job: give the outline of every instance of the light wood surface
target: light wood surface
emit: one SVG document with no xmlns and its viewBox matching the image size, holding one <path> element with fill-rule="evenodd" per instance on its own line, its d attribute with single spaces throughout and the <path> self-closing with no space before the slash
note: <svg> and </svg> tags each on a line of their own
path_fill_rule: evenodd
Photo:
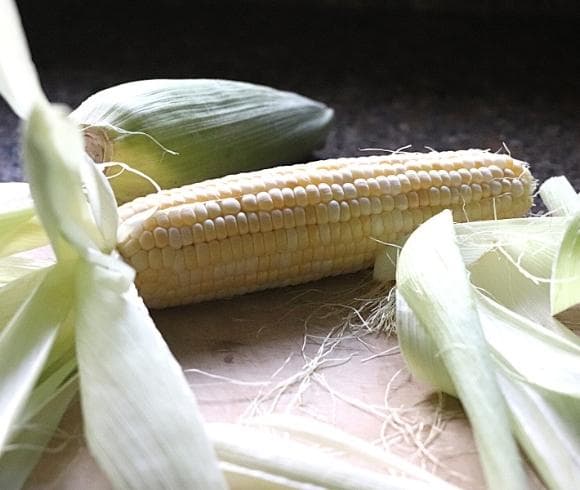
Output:
<svg viewBox="0 0 580 490">
<path fill-rule="evenodd" d="M 356 299 L 364 296 L 369 273 L 361 273 L 317 282 L 302 286 L 257 293 L 237 298 L 153 312 L 154 319 L 184 370 L 195 369 L 215 375 L 211 377 L 195 372 L 186 372 L 206 420 L 212 422 L 235 422 L 252 413 L 250 409 L 254 401 L 254 414 L 287 411 L 334 424 L 352 434 L 381 445 L 381 438 L 388 443 L 391 450 L 463 488 L 476 490 L 484 488 L 482 475 L 468 424 L 457 401 L 449 397 L 441 397 L 409 374 L 398 350 L 396 337 L 373 334 L 350 336 L 348 331 L 337 341 L 324 366 L 314 370 L 305 383 L 294 385 L 280 395 L 277 405 L 273 407 L 273 396 L 255 404 L 258 394 L 267 394 L 279 382 L 301 370 L 320 348 L 321 340 L 330 333 L 339 337 L 337 327 L 350 310 L 346 305 L 357 304 Z M 82 437 L 82 425 L 79 405 L 75 402 L 63 420 L 62 429 L 71 437 L 65 446 L 44 455 L 28 483 L 28 489 L 78 490 L 106 490 L 109 486 L 85 447 Z M 410 431 L 405 435 L 396 419 L 402 417 L 410 426 Z M 444 430 L 436 434 L 432 426 L 437 416 Z M 428 441 L 429 456 L 416 443 Z M 385 407 L 385 394 L 387 389 L 390 410 Z M 215 376 L 234 379 L 234 383 L 215 378 Z M 53 441 L 52 446 L 57 447 L 61 441 Z"/>
</svg>

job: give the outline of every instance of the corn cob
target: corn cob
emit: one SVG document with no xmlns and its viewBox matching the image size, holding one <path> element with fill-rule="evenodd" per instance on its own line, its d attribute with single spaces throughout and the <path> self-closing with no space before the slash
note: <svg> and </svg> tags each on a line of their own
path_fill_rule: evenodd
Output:
<svg viewBox="0 0 580 490">
<path fill-rule="evenodd" d="M 414 230 L 418 225 L 445 208 L 450 208 L 456 221 L 517 217 L 524 215 L 530 209 L 535 184 L 526 164 L 511 157 L 478 150 L 465 150 L 454 152 L 413 153 L 328 160 L 232 175 L 146 196 L 121 206 L 120 215 L 124 232 L 118 248 L 126 261 L 137 270 L 136 283 L 146 303 L 151 307 L 158 308 L 236 295 L 268 288 L 307 282 L 329 276 L 357 271 L 371 266 L 382 242 L 397 242 Z"/>
</svg>

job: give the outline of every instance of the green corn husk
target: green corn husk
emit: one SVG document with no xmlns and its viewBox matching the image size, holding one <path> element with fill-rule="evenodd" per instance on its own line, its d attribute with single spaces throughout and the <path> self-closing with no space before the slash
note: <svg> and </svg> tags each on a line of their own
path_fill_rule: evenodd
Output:
<svg viewBox="0 0 580 490">
<path fill-rule="evenodd" d="M 402 351 L 411 373 L 440 390 L 460 398 L 472 425 L 489 488 L 528 488 L 508 441 L 513 437 L 547 487 L 556 490 L 580 487 L 580 339 L 574 331 L 577 326 L 580 301 L 580 228 L 579 197 L 566 178 L 555 178 L 539 187 L 550 216 L 457 224 L 453 226 L 448 212 L 433 217 L 412 234 L 400 254 L 397 266 L 397 330 Z M 384 259 L 376 262 L 380 269 L 376 275 L 390 280 L 391 264 Z M 502 424 L 491 418 L 504 418 Z M 509 428 L 505 427 L 506 411 Z"/>
<path fill-rule="evenodd" d="M 126 83 L 96 93 L 80 105 L 70 116 L 84 128 L 86 150 L 95 162 L 122 162 L 150 177 L 163 188 L 171 188 L 206 179 L 303 159 L 324 143 L 334 112 L 323 104 L 293 93 L 279 91 L 268 87 L 234 81 L 207 79 L 188 80 L 149 80 Z M 110 180 L 117 199 L 121 203 L 155 191 L 154 187 L 142 177 L 128 171 Z M 118 174 L 119 168 L 109 167 L 106 171 L 109 175 Z"/>
</svg>

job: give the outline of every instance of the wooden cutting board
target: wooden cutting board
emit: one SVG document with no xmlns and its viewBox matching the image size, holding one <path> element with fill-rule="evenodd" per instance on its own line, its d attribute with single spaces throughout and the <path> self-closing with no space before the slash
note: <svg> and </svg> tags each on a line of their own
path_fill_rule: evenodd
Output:
<svg viewBox="0 0 580 490">
<path fill-rule="evenodd" d="M 437 395 L 429 387 L 413 378 L 406 369 L 395 336 L 360 332 L 356 334 L 340 327 L 359 299 L 369 295 L 369 272 L 322 280 L 301 286 L 256 293 L 236 298 L 152 312 L 156 323 L 187 375 L 206 420 L 212 422 L 236 422 L 250 415 L 287 411 L 333 424 L 354 435 L 382 445 L 464 489 L 484 489 L 483 478 L 469 426 L 458 402 L 450 397 Z M 103 490 L 111 488 L 86 449 L 83 439 L 79 404 L 75 402 L 60 425 L 65 437 L 56 438 L 51 444 L 52 450 L 44 455 L 27 484 L 27 489 L 82 490 Z M 317 367 L 283 390 L 276 387 L 309 364 Z M 320 364 L 314 361 L 322 352 L 324 361 Z"/>
</svg>

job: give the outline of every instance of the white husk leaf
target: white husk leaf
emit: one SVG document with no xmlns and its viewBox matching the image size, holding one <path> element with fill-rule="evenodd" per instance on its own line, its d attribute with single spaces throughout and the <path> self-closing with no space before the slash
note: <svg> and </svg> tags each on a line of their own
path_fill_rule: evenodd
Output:
<svg viewBox="0 0 580 490">
<path fill-rule="evenodd" d="M 18 116 L 25 119 L 28 115 L 34 103 L 44 100 L 44 95 L 40 86 L 37 73 L 30 56 L 17 8 L 13 0 L 0 0 L 0 41 L 0 93 Z"/>
<path fill-rule="evenodd" d="M 80 165 L 81 179 L 83 183 L 83 189 L 86 194 L 92 217 L 99 232 L 102 238 L 102 246 L 101 250 L 106 253 L 110 253 L 115 249 L 117 241 L 117 229 L 119 220 L 118 216 L 117 207 L 114 194 L 104 175 L 93 163 L 84 153 L 84 164 Z"/>
<path fill-rule="evenodd" d="M 2 211 L 2 215 L 21 210 L 28 210 L 33 213 L 34 211 L 34 204 L 30 193 L 29 184 L 22 182 L 0 182 L 0 208 Z"/>
<path fill-rule="evenodd" d="M 0 288 L 0 304 L 3 306 L 0 309 L 0 334 L 21 306 L 27 299 L 38 287 L 44 278 L 48 270 L 46 267 L 21 276 L 5 285 Z"/>
<path fill-rule="evenodd" d="M 11 436 L 14 429 L 13 424 L 20 414 L 44 366 L 56 337 L 60 325 L 65 319 L 71 300 L 71 295 L 67 288 L 67 279 L 70 283 L 69 271 L 56 266 L 49 270 L 43 281 L 22 306 L 0 334 L 0 393 L 0 457 L 3 453 L 7 442 Z M 51 305 L 48 309 L 46 305 Z"/>
<path fill-rule="evenodd" d="M 29 275 L 40 269 L 46 268 L 54 264 L 54 260 L 48 258 L 44 258 L 31 256 L 25 256 L 11 255 L 11 256 L 0 258 L 0 289 L 19 278 Z"/>
<path fill-rule="evenodd" d="M 519 442 L 538 472 L 551 489 L 576 488 L 580 482 L 580 436 L 578 415 L 580 411 L 579 398 L 567 395 L 578 390 L 577 375 L 579 360 L 573 361 L 571 355 L 573 350 L 578 353 L 578 348 L 559 336 L 528 321 L 479 294 L 477 300 L 483 329 L 490 348 L 503 395 L 511 414 L 512 429 Z M 456 395 L 451 380 L 439 354 L 439 350 L 425 329 L 402 299 L 398 297 L 397 310 L 401 347 L 410 370 L 415 376 L 452 395 Z M 530 357 L 526 363 L 527 347 L 530 343 L 538 343 L 545 334 L 550 338 L 544 345 L 545 355 Z M 555 382 L 552 389 L 543 388 L 550 375 Z M 559 354 L 570 359 L 568 366 L 559 364 Z M 504 332 L 513 329 L 511 337 L 504 338 L 495 332 Z M 527 324 L 523 331 L 516 330 L 522 323 Z M 510 355 L 508 360 L 503 356 L 507 350 Z M 563 391 L 556 390 L 558 382 Z M 560 374 L 567 382 L 559 380 Z M 549 373 L 540 373 L 545 368 Z M 535 360 L 538 367 L 532 366 Z"/>
<path fill-rule="evenodd" d="M 568 180 L 563 176 L 548 178 L 539 189 L 539 193 L 548 210 L 552 216 L 567 216 L 572 215 L 579 211 L 580 205 L 580 198 Z"/>
<path fill-rule="evenodd" d="M 522 263 L 526 268 L 531 268 L 530 272 L 535 275 L 547 265 L 553 258 L 564 231 L 567 220 L 566 218 L 514 218 L 495 221 L 479 221 L 467 223 L 458 223 L 454 225 L 457 240 L 465 265 L 469 267 L 476 262 L 485 254 L 491 250 L 500 248 L 504 251 L 510 251 L 515 262 Z M 549 280 L 549 274 L 543 278 Z"/>
<path fill-rule="evenodd" d="M 511 434 L 508 413 L 495 377 L 495 373 L 483 334 L 472 291 L 454 233 L 451 212 L 445 211 L 429 220 L 411 235 L 400 255 L 397 273 L 397 286 L 399 292 L 432 338 L 454 387 L 454 391 L 460 398 L 471 423 L 487 483 L 491 488 L 527 488 L 526 480 L 516 446 Z M 404 324 L 397 324 L 400 337 L 406 335 Z M 412 352 L 404 352 L 407 359 L 416 355 Z"/>
<path fill-rule="evenodd" d="M 30 195 L 28 183 L 10 182 L 0 184 L 0 238 L 0 258 L 5 256 L 39 247 L 48 243 L 48 238 L 45 233 L 35 214 L 33 201 Z"/>
<path fill-rule="evenodd" d="M 77 381 L 76 377 L 63 378 L 62 373 L 66 375 L 71 366 L 67 366 L 62 372 L 56 372 L 45 382 L 33 391 L 31 399 L 27 405 L 23 416 L 16 425 L 20 429 L 11 440 L 6 453 L 0 460 L 0 488 L 7 489 L 17 489 L 22 487 L 36 464 L 40 458 L 45 447 L 53 437 L 60 421 L 70 403 L 78 391 Z M 62 444 L 66 444 L 66 440 L 62 440 Z M 39 402 L 32 401 L 35 397 Z M 37 394 L 39 390 L 43 392 Z"/>
<path fill-rule="evenodd" d="M 30 215 L 20 214 L 16 220 L 4 220 L 0 215 L 0 233 L 2 237 L 2 241 L 0 244 L 0 257 L 5 257 L 14 254 L 42 247 L 48 244 L 49 240 L 46 234 L 36 216 Z"/>
<path fill-rule="evenodd" d="M 562 248 L 566 248 L 566 237 L 576 237 L 578 221 L 563 217 L 542 217 L 492 222 L 479 222 L 454 225 L 463 259 L 469 267 L 476 307 L 501 390 L 511 415 L 512 429 L 520 445 L 549 488 L 563 489 L 580 487 L 580 340 L 566 326 L 551 316 L 550 293 L 554 286 L 564 288 L 574 284 L 570 277 L 576 277 L 579 259 L 573 242 L 568 243 L 567 281 L 551 279 L 552 270 L 557 259 L 562 257 Z M 397 303 L 397 320 L 402 351 L 412 372 L 441 390 L 456 394 L 449 372 L 443 362 L 441 351 L 425 327 L 400 297 Z M 432 248 L 432 242 L 424 241 L 423 254 Z M 442 279 L 438 287 L 444 287 L 446 282 Z"/>
<path fill-rule="evenodd" d="M 326 490 L 322 487 L 306 483 L 298 482 L 276 475 L 225 462 L 221 462 L 220 467 L 226 478 L 227 484 L 231 490 Z"/>
<path fill-rule="evenodd" d="M 578 401 L 564 397 L 552 397 L 550 393 L 537 389 L 515 379 L 508 379 L 500 374 L 499 378 L 503 393 L 512 413 L 513 429 L 520 443 L 539 474 L 550 489 L 563 490 L 580 487 L 580 437 L 578 416 L 579 410 Z"/>
<path fill-rule="evenodd" d="M 572 218 L 562 240 L 553 268 L 550 296 L 551 312 L 552 315 L 558 315 L 574 308 L 578 309 L 580 302 L 580 212 L 577 212 Z"/>
<path fill-rule="evenodd" d="M 558 489 L 577 488 L 580 484 L 580 344 L 523 317 L 480 294 L 478 298 L 478 306 L 485 334 L 496 365 L 502 391 L 512 415 L 513 429 L 520 444 L 544 480 L 551 488 Z M 549 304 L 546 297 L 543 304 Z"/>
<path fill-rule="evenodd" d="M 564 176 L 549 178 L 540 188 L 540 194 L 549 211 L 553 214 L 569 217 L 574 220 L 569 226 L 563 240 L 556 242 L 560 245 L 551 272 L 550 313 L 562 319 L 572 316 L 577 318 L 580 311 L 580 241 L 577 236 L 580 229 L 580 198 L 568 180 Z"/>
<path fill-rule="evenodd" d="M 564 337 L 502 306 L 485 295 L 478 293 L 477 302 L 486 340 L 492 350 L 494 361 L 504 369 L 516 374 L 521 381 L 534 385 L 543 389 L 580 399 L 580 346 Z"/>
<path fill-rule="evenodd" d="M 33 210 L 22 185 L 10 186 L 19 201 L 0 216 L 0 231 L 7 231 L 37 218 L 49 237 L 56 257 L 56 265 L 23 273 L 12 256 L 4 262 L 4 278 L 13 280 L 0 287 L 0 379 L 0 469 L 4 480 L 19 488 L 38 456 L 38 452 L 11 451 L 20 444 L 33 443 L 42 449 L 74 393 L 67 380 L 73 379 L 78 360 L 87 440 L 95 457 L 117 488 L 224 488 L 223 477 L 203 429 L 193 396 L 180 369 L 153 324 L 132 283 L 134 273 L 115 252 L 118 219 L 115 201 L 106 180 L 85 156 L 82 137 L 77 127 L 42 97 L 28 51 L 14 3 L 9 0 L 1 0 L 3 15 L 0 20 L 0 92 L 21 116 L 26 118 L 23 147 L 25 169 L 34 203 Z M 25 425 L 36 422 L 45 424 L 48 434 L 25 433 Z M 0 246 L 10 247 L 16 237 L 1 233 Z M 35 232 L 27 228 L 22 234 L 22 244 Z M 8 249 L 8 255 L 25 248 Z"/>
<path fill-rule="evenodd" d="M 293 481 L 336 490 L 351 490 L 402 489 L 409 490 L 418 489 L 425 490 L 433 487 L 429 484 L 415 480 L 380 473 L 355 466 L 347 462 L 324 453 L 319 450 L 273 433 L 233 424 L 210 423 L 207 430 L 221 461 L 255 471 L 274 475 Z"/>
<path fill-rule="evenodd" d="M 325 447 L 346 453 L 364 461 L 373 467 L 381 466 L 390 471 L 395 471 L 403 474 L 408 477 L 428 483 L 432 489 L 454 489 L 455 487 L 418 466 L 392 453 L 379 448 L 361 439 L 344 432 L 333 426 L 319 422 L 313 419 L 289 415 L 275 414 L 251 419 L 247 423 L 253 426 L 270 428 L 287 433 L 295 438 L 303 439 L 308 442 L 317 446 Z"/>
<path fill-rule="evenodd" d="M 87 169 L 78 132 L 70 122 L 45 104 L 32 110 L 25 141 L 25 151 L 33 196 L 42 206 L 40 216 L 49 232 L 60 262 L 75 261 L 75 318 L 77 358 L 79 367 L 81 396 L 87 441 L 93 454 L 116 488 L 223 488 L 223 479 L 210 446 L 205 437 L 193 396 L 180 370 L 160 336 L 132 285 L 134 272 L 115 253 L 109 255 L 115 239 L 111 223 L 116 223 L 116 207 L 111 204 L 112 195 L 100 187 L 101 183 L 92 171 Z M 68 188 L 67 199 L 59 199 L 64 189 Z M 58 181 L 51 179 L 51 175 L 59 175 Z M 92 179 L 91 186 L 84 182 Z M 86 196 L 82 189 L 88 189 Z"/>
<path fill-rule="evenodd" d="M 152 489 L 167 488 L 225 488 L 210 445 L 206 437 L 192 393 L 179 366 L 172 356 L 132 285 L 133 270 L 119 268 L 116 261 L 110 269 L 84 262 L 77 272 L 77 352 L 81 384 L 81 398 L 87 438 L 91 450 L 116 488 Z"/>
<path fill-rule="evenodd" d="M 470 269 L 470 279 L 473 285 L 491 295 L 495 301 L 509 309 L 566 337 L 573 337 L 569 330 L 551 315 L 546 299 L 549 298 L 552 266 L 568 222 L 568 218 L 523 218 L 518 220 L 511 220 L 463 225 L 456 225 L 461 250 L 467 265 Z M 472 255 L 475 243 L 481 253 L 476 256 Z M 486 229 L 485 235 L 479 231 Z M 473 260 L 467 260 L 468 254 Z"/>
<path fill-rule="evenodd" d="M 28 397 L 25 405 L 13 420 L 11 435 L 5 447 L 6 451 L 0 458 L 0 488 L 18 489 L 22 486 L 41 455 L 44 447 L 51 439 L 65 410 L 77 391 L 75 379 L 76 363 L 72 347 L 74 343 L 71 334 L 71 326 L 65 321 L 59 327 L 58 331 L 52 342 L 52 348 L 48 355 L 44 352 L 39 352 L 36 361 L 41 362 L 45 358 L 43 370 L 38 376 L 38 382 Z M 39 287 L 46 275 L 52 268 L 45 267 L 34 270 L 10 282 L 4 287 L 0 288 L 0 304 L 4 305 L 0 313 L 0 329 L 13 316 L 20 305 L 27 301 L 27 297 Z M 54 290 L 67 296 L 66 290 Z M 17 345 L 12 340 L 11 347 L 17 349 Z M 7 261 L 18 257 L 7 257 Z"/>
<path fill-rule="evenodd" d="M 417 378 L 427 382 L 441 391 L 453 396 L 458 397 L 455 387 L 443 362 L 442 356 L 438 355 L 439 349 L 427 330 L 421 323 L 398 290 L 396 294 L 396 318 L 398 339 L 402 354 L 411 373 Z"/>
<path fill-rule="evenodd" d="M 29 117 L 25 134 L 24 151 L 25 167 L 37 213 L 50 239 L 58 259 L 67 259 L 74 248 L 74 254 L 86 256 L 91 249 L 110 253 L 110 237 L 103 237 L 103 232 L 97 226 L 93 208 L 87 199 L 84 189 L 95 186 L 87 184 L 83 177 L 90 174 L 90 170 L 81 168 L 91 164 L 85 159 L 82 138 L 76 126 L 59 112 L 46 104 L 36 106 Z M 116 221 L 116 209 L 110 207 L 106 210 L 115 214 L 106 219 Z"/>
</svg>

